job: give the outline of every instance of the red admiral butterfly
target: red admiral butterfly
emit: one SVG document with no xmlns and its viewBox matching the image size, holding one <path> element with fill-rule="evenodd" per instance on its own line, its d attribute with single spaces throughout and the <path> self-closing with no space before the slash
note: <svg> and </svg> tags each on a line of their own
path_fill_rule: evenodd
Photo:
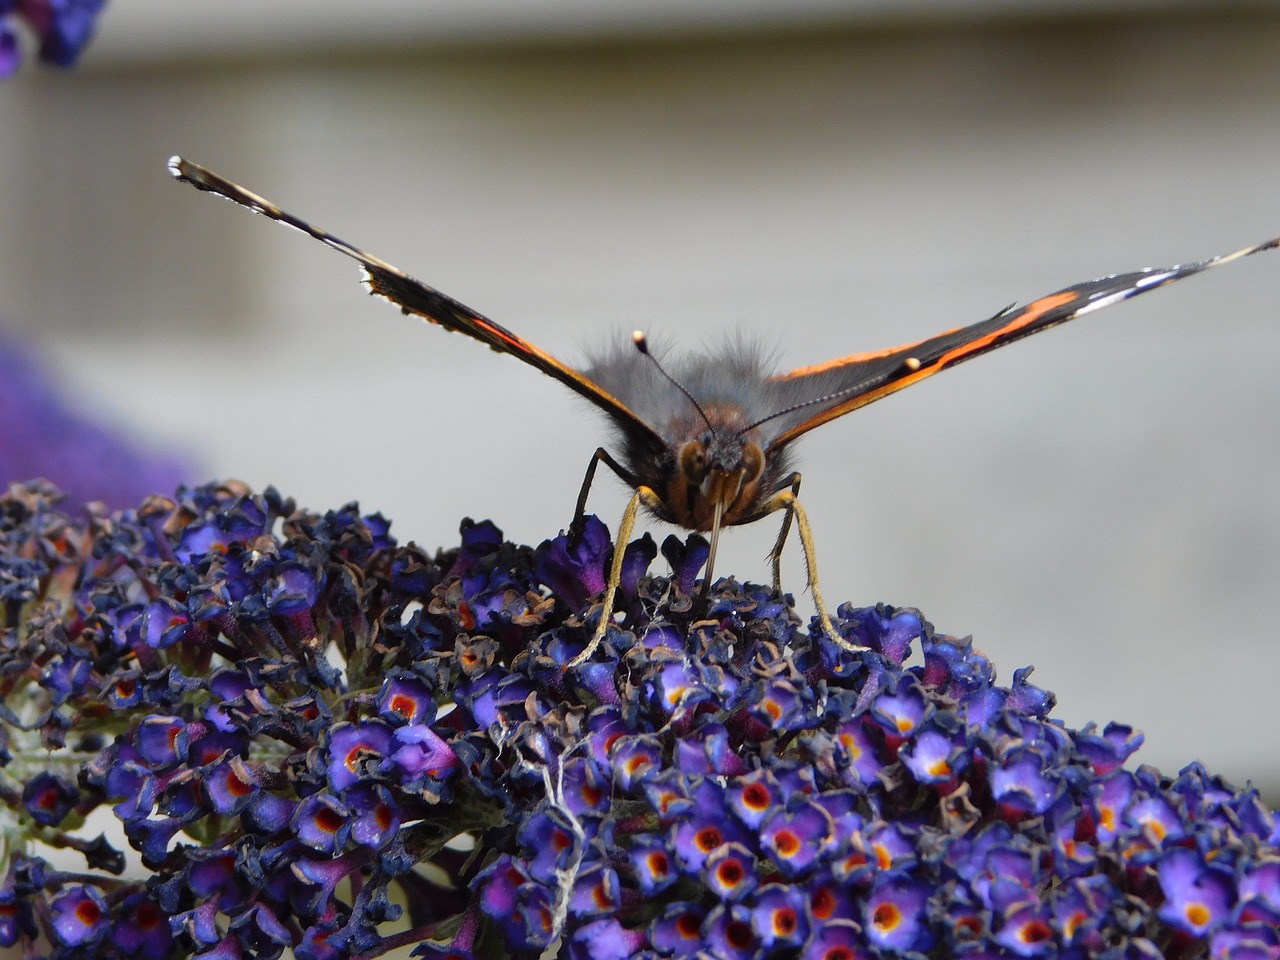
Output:
<svg viewBox="0 0 1280 960">
<path fill-rule="evenodd" d="M 650 354 L 643 334 L 593 357 L 583 369 L 575 369 L 466 306 L 379 259 L 291 215 L 270 202 L 196 164 L 174 156 L 169 163 L 171 175 L 302 231 L 361 263 L 370 292 L 449 330 L 463 333 L 527 363 L 588 399 L 607 415 L 620 441 L 617 459 L 601 446 L 594 454 L 580 490 L 571 531 L 580 532 L 588 494 L 597 466 L 603 462 L 635 490 L 622 518 L 600 619 L 591 643 L 570 665 L 586 661 L 607 632 L 624 553 L 641 505 L 661 519 L 711 537 L 704 587 L 710 582 L 720 528 L 751 522 L 781 510 L 784 519 L 771 556 L 774 588 L 780 591 L 780 555 L 793 521 L 797 526 L 822 630 L 846 648 L 856 649 L 836 633 L 821 595 L 809 521 L 797 498 L 802 475 L 792 468 L 790 443 L 814 428 L 962 362 L 1058 324 L 1198 272 L 1280 245 L 1280 237 L 1219 257 L 1183 265 L 1112 275 L 1072 286 L 1021 307 L 1009 307 L 989 319 L 904 346 L 848 356 L 779 374 L 765 369 L 762 358 L 741 346 L 717 355 L 688 358 L 673 376 Z"/>
</svg>

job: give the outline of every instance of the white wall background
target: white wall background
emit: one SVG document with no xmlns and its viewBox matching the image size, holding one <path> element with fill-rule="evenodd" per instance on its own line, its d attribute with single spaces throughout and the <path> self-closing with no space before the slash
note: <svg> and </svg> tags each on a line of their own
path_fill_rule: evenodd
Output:
<svg viewBox="0 0 1280 960">
<path fill-rule="evenodd" d="M 439 4 L 436 20 L 396 4 L 354 25 L 337 19 L 348 4 L 193 5 L 116 0 L 81 70 L 66 74 L 29 71 L 0 90 L 0 312 L 50 351 L 87 403 L 199 459 L 206 474 L 274 484 L 314 509 L 356 500 L 393 518 L 396 534 L 430 546 L 454 544 L 462 516 L 493 517 L 512 538 L 536 543 L 567 524 L 584 466 L 603 435 L 596 418 L 560 386 L 465 339 L 428 328 L 361 294 L 354 267 L 310 241 L 169 181 L 163 161 L 179 151 L 419 275 L 572 362 L 582 346 L 644 326 L 653 339 L 712 349 L 737 330 L 777 343 L 784 367 L 910 341 L 1099 274 L 1210 256 L 1280 233 L 1280 19 L 1274 9 L 1152 2 L 1093 7 L 1093 19 L 1054 16 L 1066 4 L 985 3 L 911 6 L 915 21 L 890 18 L 882 4 L 810 5 L 794 24 L 768 23 L 776 9 L 709 4 L 704 22 L 641 15 L 643 5 L 547 4 L 555 16 L 525 26 L 487 8 Z M 1030 662 L 1068 724 L 1121 719 L 1147 731 L 1141 758 L 1171 773 L 1197 757 L 1228 777 L 1280 790 L 1280 652 L 1274 604 L 1280 566 L 1280 253 L 1270 253 L 1136 300 L 973 363 L 816 432 L 800 448 L 827 600 L 918 605 L 943 632 L 972 633 L 1005 677 Z M 719 571 L 763 580 L 774 525 L 730 532 Z M 592 506 L 614 525 L 626 492 L 606 480 Z M 784 575 L 799 594 L 804 570 L 793 554 Z"/>
</svg>

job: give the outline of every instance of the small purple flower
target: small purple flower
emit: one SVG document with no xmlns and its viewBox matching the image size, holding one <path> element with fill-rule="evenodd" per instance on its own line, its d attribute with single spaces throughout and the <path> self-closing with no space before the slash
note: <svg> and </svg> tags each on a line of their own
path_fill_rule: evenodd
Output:
<svg viewBox="0 0 1280 960">
<path fill-rule="evenodd" d="M 236 815 L 251 803 L 252 799 L 258 792 L 258 785 L 254 780 L 250 769 L 238 760 L 216 764 L 207 771 L 204 778 L 204 786 L 209 798 L 212 809 L 223 815 Z"/>
<path fill-rule="evenodd" d="M 1157 874 L 1165 899 L 1158 909 L 1158 915 L 1176 929 L 1193 936 L 1202 936 L 1218 927 L 1226 921 L 1234 900 L 1234 890 L 1230 875 L 1206 864 L 1200 854 L 1193 850 L 1175 848 L 1166 852 L 1157 865 Z"/>
<path fill-rule="evenodd" d="M 1099 781 L 1095 781 L 1090 790 L 1094 806 L 1098 838 L 1105 842 L 1110 842 L 1116 837 L 1123 824 L 1124 813 L 1134 794 L 1135 782 L 1131 774 L 1122 770 L 1118 770 Z"/>
<path fill-rule="evenodd" d="M 682 739 L 676 746 L 676 767 L 684 774 L 727 777 L 747 773 L 747 768 L 736 752 L 728 731 L 722 725 L 709 723 L 701 726 L 698 731 L 699 735 L 696 739 Z"/>
<path fill-rule="evenodd" d="M 249 681 L 245 674 L 238 670 L 230 668 L 221 668 L 209 678 L 208 688 L 213 700 L 204 713 L 205 718 L 218 730 L 228 732 L 238 729 L 238 725 L 229 714 L 225 704 L 229 701 L 241 703 L 250 689 Z"/>
<path fill-rule="evenodd" d="M 1005 810 L 1018 814 L 1042 814 L 1056 801 L 1065 788 L 1062 781 L 1055 780 L 1050 773 L 1051 761 L 1034 746 L 1018 747 L 998 766 L 991 767 L 990 782 L 993 795 Z"/>
<path fill-rule="evenodd" d="M 701 676 L 688 664 L 683 662 L 667 664 L 658 674 L 654 683 L 657 700 L 669 714 L 676 714 L 677 711 L 690 709 L 698 703 L 710 700 L 713 694 L 703 685 Z"/>
<path fill-rule="evenodd" d="M 815 929 L 799 955 L 800 960 L 866 960 L 871 956 L 865 948 L 866 939 L 855 923 L 846 919 L 837 919 L 820 925 Z"/>
<path fill-rule="evenodd" d="M 712 910 L 703 926 L 707 953 L 721 960 L 753 960 L 757 954 L 759 943 L 749 917 L 741 915 L 739 911 L 729 909 L 722 905 Z"/>
<path fill-rule="evenodd" d="M 183 603 L 170 598 L 160 598 L 147 604 L 142 615 L 141 633 L 143 641 L 153 648 L 162 649 L 174 645 L 187 637 L 190 625 L 190 618 Z"/>
<path fill-rule="evenodd" d="M 117 913 L 121 918 L 112 929 L 111 938 L 117 948 L 126 954 L 150 960 L 164 960 L 172 953 L 173 939 L 167 917 L 156 903 L 143 894 L 136 894 L 128 899 Z"/>
<path fill-rule="evenodd" d="M 1050 692 L 1037 687 L 1027 682 L 1027 678 L 1032 672 L 1032 667 L 1022 667 L 1014 671 L 1012 683 L 1005 704 L 1006 709 L 1025 716 L 1040 719 L 1045 717 L 1056 702 L 1055 696 Z"/>
<path fill-rule="evenodd" d="M 884 871 L 895 867 L 901 870 L 913 864 L 918 854 L 918 833 L 905 824 L 881 822 L 866 830 L 866 845 L 875 857 L 875 863 L 879 870 Z"/>
<path fill-rule="evenodd" d="M 670 823 L 677 819 L 688 815 L 694 806 L 693 798 L 689 795 L 687 778 L 683 777 L 678 771 L 666 770 L 646 779 L 642 784 L 642 788 L 649 805 L 663 823 Z"/>
<path fill-rule="evenodd" d="M 333 855 L 342 851 L 350 834 L 353 811 L 337 798 L 325 793 L 318 793 L 306 798 L 295 809 L 292 825 L 300 841 L 319 853 Z"/>
<path fill-rule="evenodd" d="M 877 741 L 871 736 L 861 719 L 844 721 L 837 729 L 838 744 L 840 749 L 836 758 L 836 763 L 847 766 L 850 785 L 860 784 L 866 786 L 876 782 L 877 775 L 888 765 L 881 758 Z"/>
<path fill-rule="evenodd" d="M 394 838 L 402 822 L 401 814 L 389 790 L 382 785 L 370 784 L 358 784 L 345 791 L 343 798 L 352 812 L 353 818 L 350 823 L 350 836 L 358 845 L 382 850 Z"/>
<path fill-rule="evenodd" d="M 1003 920 L 994 938 L 996 942 L 1018 957 L 1038 957 L 1058 952 L 1048 912 L 1042 907 L 1029 903 L 1019 903 Z"/>
<path fill-rule="evenodd" d="M 838 882 L 832 877 L 820 877 L 809 881 L 805 888 L 808 896 L 810 914 L 816 926 L 822 926 L 837 920 L 854 920 L 859 917 L 859 909 L 848 887 Z"/>
<path fill-rule="evenodd" d="M 271 835 L 288 828 L 298 801 L 276 796 L 264 791 L 255 791 L 250 795 L 249 802 L 241 812 L 242 821 L 249 831 L 265 835 Z"/>
<path fill-rule="evenodd" d="M 524 865 L 531 877 L 538 881 L 551 885 L 555 883 L 560 872 L 566 870 L 575 851 L 575 839 L 571 828 L 562 812 L 552 809 L 544 809 L 525 819 L 520 828 L 519 839 L 522 848 L 529 853 Z"/>
<path fill-rule="evenodd" d="M 677 827 L 674 834 L 674 852 L 677 860 L 687 872 L 696 872 L 702 869 L 708 856 L 722 844 L 732 842 L 749 843 L 748 835 L 727 816 L 723 788 L 710 779 L 701 782 L 694 790 L 694 806 Z"/>
<path fill-rule="evenodd" d="M 433 690 L 419 678 L 411 674 L 399 673 L 386 679 L 378 696 L 377 703 L 379 715 L 388 722 L 394 724 L 428 724 L 435 720 L 436 704 Z"/>
<path fill-rule="evenodd" d="M 617 911 L 620 900 L 619 878 L 616 871 L 602 864 L 597 864 L 577 874 L 569 904 L 569 909 L 575 916 L 585 918 L 606 916 Z"/>
<path fill-rule="evenodd" d="M 911 681 L 905 681 L 895 694 L 883 694 L 874 700 L 871 707 L 871 716 L 886 732 L 892 738 L 906 739 L 911 736 L 929 715 L 931 710 L 920 687 Z"/>
<path fill-rule="evenodd" d="M 588 745 L 592 759 L 605 769 L 609 769 L 614 748 L 620 739 L 627 734 L 628 730 L 616 705 L 610 705 L 594 711 L 588 719 Z"/>
<path fill-rule="evenodd" d="M 64 778 L 43 770 L 31 778 L 23 788 L 22 798 L 25 808 L 35 821 L 46 826 L 56 826 L 69 814 L 78 799 L 79 793 L 75 786 Z"/>
<path fill-rule="evenodd" d="M 0 78 L 8 76 L 15 72 L 21 62 L 21 50 L 18 39 L 5 20 L 0 19 Z"/>
<path fill-rule="evenodd" d="M 678 902 L 668 907 L 651 925 L 650 939 L 655 949 L 661 953 L 679 958 L 690 957 L 703 947 L 702 929 L 706 914 L 700 906 Z"/>
<path fill-rule="evenodd" d="M 647 936 L 642 930 L 627 930 L 617 920 L 611 918 L 591 921 L 574 933 L 569 955 L 574 960 L 629 960 L 639 954 L 646 944 Z"/>
<path fill-rule="evenodd" d="M 752 691 L 752 700 L 748 708 L 752 714 L 772 729 L 780 731 L 803 729 L 812 724 L 812 707 L 799 692 L 795 684 L 783 678 L 772 678 L 769 682 L 758 685 Z"/>
<path fill-rule="evenodd" d="M 185 935 L 194 944 L 199 947 L 207 947 L 219 943 L 222 939 L 222 934 L 217 921 L 218 908 L 213 902 L 201 904 L 190 910 L 172 915 L 169 919 L 170 931 L 176 935 Z M 213 951 L 203 952 L 199 955 L 203 958 Z"/>
<path fill-rule="evenodd" d="M 1119 768 L 1143 743 L 1144 735 L 1130 726 L 1108 722 L 1101 735 L 1095 733 L 1095 724 L 1090 724 L 1072 736 L 1077 747 L 1098 775 L 1105 775 Z"/>
<path fill-rule="evenodd" d="M 715 896 L 724 901 L 738 901 L 744 899 L 755 887 L 758 881 L 753 856 L 746 846 L 740 843 L 726 843 L 712 852 L 707 858 L 702 871 L 707 887 Z"/>
<path fill-rule="evenodd" d="M 930 892 L 924 884 L 891 873 L 879 875 L 863 909 L 863 926 L 870 942 L 881 949 L 896 952 L 927 949 L 931 945 L 932 936 L 923 914 Z"/>
<path fill-rule="evenodd" d="M 806 804 L 793 810 L 778 810 L 764 823 L 760 832 L 760 844 L 770 856 L 784 878 L 793 879 L 809 871 L 832 840 L 833 828 L 831 817 L 818 804 Z"/>
<path fill-rule="evenodd" d="M 650 734 L 641 734 L 632 736 L 623 736 L 615 738 L 610 758 L 615 783 L 623 790 L 630 792 L 649 774 L 661 769 L 663 754 L 663 746 L 658 737 Z"/>
<path fill-rule="evenodd" d="M 1280 954 L 1280 935 L 1264 928 L 1260 930 L 1236 930 L 1226 929 L 1215 932 L 1210 939 L 1210 946 L 1207 955 L 1215 960 L 1272 960 Z"/>
<path fill-rule="evenodd" d="M 321 585 L 312 571 L 297 563 L 286 563 L 267 582 L 264 589 L 264 599 L 269 612 L 287 616 L 306 612 L 315 606 Z"/>
<path fill-rule="evenodd" d="M 697 574 L 705 564 L 710 552 L 709 542 L 699 535 L 694 534 L 681 541 L 674 536 L 666 537 L 660 550 L 671 567 L 673 583 L 685 597 L 691 595 L 695 589 Z"/>
<path fill-rule="evenodd" d="M 1117 898 L 1117 890 L 1106 876 L 1095 875 L 1085 878 L 1074 879 L 1060 888 L 1052 904 L 1053 924 L 1059 932 L 1063 945 L 1097 951 L 1101 949 L 1105 941 L 1101 931 L 1108 918 L 1108 908 Z"/>
<path fill-rule="evenodd" d="M 728 791 L 727 798 L 734 813 L 744 824 L 754 829 L 776 808 L 780 808 L 784 802 L 783 790 L 773 773 L 766 768 L 749 772 L 735 779 L 738 781 Z"/>
<path fill-rule="evenodd" d="M 234 934 L 254 956 L 277 956 L 281 949 L 290 945 L 292 940 L 290 931 L 279 919 L 268 905 L 260 902 L 253 905 L 248 910 L 233 917 L 229 925 L 230 932 Z"/>
<path fill-rule="evenodd" d="M 1255 911 L 1260 919 L 1265 916 L 1280 915 L 1280 859 L 1257 864 L 1247 870 L 1238 882 L 1238 892 L 1242 904 L 1241 919 L 1247 922 L 1253 920 Z"/>
<path fill-rule="evenodd" d="M 1162 796 L 1146 796 L 1138 799 L 1127 808 L 1124 814 L 1125 823 L 1140 828 L 1158 847 L 1166 841 L 1176 841 L 1185 835 L 1185 829 L 1180 815 L 1173 805 Z"/>
<path fill-rule="evenodd" d="M 246 895 L 245 887 L 236 875 L 234 855 L 218 851 L 203 850 L 194 855 L 186 870 L 186 882 L 189 889 L 212 907 L 223 912 L 229 912 L 244 902 Z"/>
<path fill-rule="evenodd" d="M 953 779 L 960 768 L 963 754 L 962 748 L 954 744 L 947 736 L 936 730 L 922 730 L 899 750 L 898 757 L 919 784 L 943 784 Z"/>
<path fill-rule="evenodd" d="M 604 523 L 594 516 L 587 516 L 579 537 L 563 534 L 543 544 L 540 550 L 536 569 L 539 579 L 550 588 L 554 594 L 564 599 L 575 612 L 581 610 L 590 599 L 603 593 L 607 583 L 607 573 L 605 565 L 613 547 L 611 535 Z"/>
<path fill-rule="evenodd" d="M 186 723 L 179 717 L 158 715 L 146 717 L 139 726 L 135 734 L 135 745 L 139 757 L 155 769 L 161 769 L 177 763 L 181 758 L 181 751 L 185 739 Z"/>
<path fill-rule="evenodd" d="M 12 870 L 9 879 L 0 890 L 0 947 L 11 947 L 17 944 L 20 938 L 24 936 L 34 939 L 36 932 L 31 905 L 26 896 L 20 899 L 14 890 Z"/>
<path fill-rule="evenodd" d="M 50 906 L 54 933 L 58 941 L 65 946 L 85 948 L 100 941 L 108 930 L 109 909 L 102 895 L 93 887 L 83 884 L 70 887 L 54 898 Z"/>
<path fill-rule="evenodd" d="M 393 744 L 392 729 L 380 722 L 367 722 L 358 724 L 339 724 L 332 729 L 328 749 L 328 774 L 330 784 L 334 791 L 339 792 L 352 785 L 361 778 L 372 761 L 379 761 L 387 755 Z"/>
<path fill-rule="evenodd" d="M 770 884 L 760 888 L 755 897 L 751 915 L 753 928 L 762 945 L 767 948 L 795 948 L 805 942 L 809 932 L 808 918 L 803 891 L 795 885 Z"/>
<path fill-rule="evenodd" d="M 603 815 L 610 809 L 611 799 L 608 777 L 602 771 L 600 765 L 585 757 L 572 757 L 565 761 L 563 767 L 563 789 L 565 806 L 573 815 L 580 816 L 587 814 Z"/>
<path fill-rule="evenodd" d="M 399 773 L 410 781 L 429 776 L 445 780 L 459 768 L 460 761 L 447 742 L 425 724 L 414 724 L 396 728 L 393 735 L 393 750 L 390 759 Z"/>
<path fill-rule="evenodd" d="M 628 851 L 628 857 L 631 867 L 631 871 L 642 893 L 652 895 L 663 891 L 679 879 L 679 875 L 673 868 L 671 857 L 664 843 L 656 839 L 633 844 Z"/>
<path fill-rule="evenodd" d="M 921 638 L 923 631 L 922 619 L 918 611 L 907 609 L 896 609 L 887 605 L 858 609 L 847 603 L 838 610 L 841 621 L 839 629 L 846 639 L 855 645 L 866 646 L 877 651 L 894 664 L 899 665 L 909 656 L 911 644 Z"/>
</svg>

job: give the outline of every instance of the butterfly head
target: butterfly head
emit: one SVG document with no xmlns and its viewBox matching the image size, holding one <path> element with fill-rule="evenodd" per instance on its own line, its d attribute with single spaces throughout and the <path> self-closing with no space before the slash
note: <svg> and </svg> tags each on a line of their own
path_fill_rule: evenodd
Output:
<svg viewBox="0 0 1280 960">
<path fill-rule="evenodd" d="M 676 470 L 670 481 L 665 500 L 679 522 L 693 529 L 709 531 L 722 523 L 731 524 L 758 500 L 758 486 L 765 469 L 765 456 L 759 444 L 743 436 L 734 421 L 743 419 L 739 411 L 711 407 L 707 412 L 707 421 L 695 436 L 678 444 L 676 451 Z"/>
</svg>

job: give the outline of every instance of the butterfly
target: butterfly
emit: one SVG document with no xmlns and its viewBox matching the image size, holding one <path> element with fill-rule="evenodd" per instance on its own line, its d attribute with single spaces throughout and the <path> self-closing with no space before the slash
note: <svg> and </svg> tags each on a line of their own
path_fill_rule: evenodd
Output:
<svg viewBox="0 0 1280 960">
<path fill-rule="evenodd" d="M 780 557 L 793 523 L 797 528 L 820 626 L 825 634 L 847 650 L 860 651 L 835 629 L 822 597 L 810 523 L 798 497 L 802 475 L 794 469 L 791 444 L 812 429 L 960 363 L 1040 331 L 1199 272 L 1280 245 L 1280 236 L 1220 257 L 1161 269 L 1149 268 L 1080 283 L 1021 306 L 1011 306 L 985 320 L 903 346 L 848 356 L 782 373 L 772 372 L 763 356 L 741 343 L 718 353 L 688 358 L 673 373 L 651 350 L 643 332 L 593 355 L 582 368 L 572 367 L 481 314 L 380 259 L 288 213 L 271 202 L 190 161 L 174 156 L 168 163 L 173 176 L 303 232 L 360 263 L 368 290 L 413 314 L 522 360 L 587 399 L 605 414 L 615 432 L 617 456 L 600 446 L 591 458 L 576 504 L 571 534 L 580 534 L 588 496 L 598 465 L 605 464 L 634 490 L 620 522 L 600 617 L 592 639 L 568 666 L 585 663 L 608 633 L 625 550 L 641 507 L 663 520 L 710 536 L 704 590 L 710 582 L 720 530 L 781 512 L 783 521 L 771 555 L 774 590 L 781 593 Z"/>
</svg>

